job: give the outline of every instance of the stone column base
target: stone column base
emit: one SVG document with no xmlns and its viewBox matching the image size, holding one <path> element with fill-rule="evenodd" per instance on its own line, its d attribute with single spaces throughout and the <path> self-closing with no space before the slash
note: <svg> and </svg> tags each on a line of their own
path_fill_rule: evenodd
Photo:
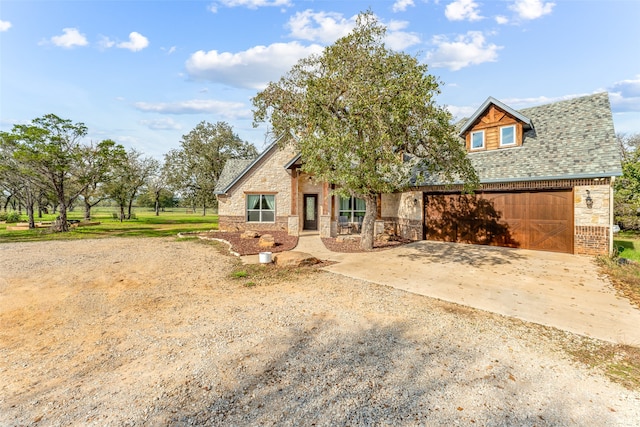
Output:
<svg viewBox="0 0 640 427">
<path fill-rule="evenodd" d="M 298 236 L 299 234 L 299 218 L 296 214 L 296 216 L 289 216 L 288 219 L 288 233 L 289 235 Z"/>
</svg>

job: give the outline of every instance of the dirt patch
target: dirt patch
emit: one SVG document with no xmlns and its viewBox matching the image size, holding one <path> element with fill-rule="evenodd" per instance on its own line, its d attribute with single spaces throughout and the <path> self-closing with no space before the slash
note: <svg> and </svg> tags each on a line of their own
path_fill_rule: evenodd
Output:
<svg viewBox="0 0 640 427">
<path fill-rule="evenodd" d="M 0 425 L 99 425 L 103 426 L 190 425 L 487 425 L 635 425 L 640 417 L 640 395 L 608 380 L 604 375 L 574 362 L 559 344 L 582 338 L 475 310 L 451 310 L 451 304 L 317 270 L 280 270 L 260 265 L 237 276 L 238 258 L 221 255 L 215 245 L 196 244 L 193 240 L 115 238 L 94 240 L 0 244 Z"/>
</svg>

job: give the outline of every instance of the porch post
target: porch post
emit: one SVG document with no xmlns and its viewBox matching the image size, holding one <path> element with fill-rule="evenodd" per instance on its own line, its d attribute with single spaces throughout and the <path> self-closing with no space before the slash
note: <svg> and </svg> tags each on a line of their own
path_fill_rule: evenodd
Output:
<svg viewBox="0 0 640 427">
<path fill-rule="evenodd" d="M 295 168 L 291 170 L 291 216 L 297 215 L 297 211 L 298 189 L 298 169 Z"/>
</svg>

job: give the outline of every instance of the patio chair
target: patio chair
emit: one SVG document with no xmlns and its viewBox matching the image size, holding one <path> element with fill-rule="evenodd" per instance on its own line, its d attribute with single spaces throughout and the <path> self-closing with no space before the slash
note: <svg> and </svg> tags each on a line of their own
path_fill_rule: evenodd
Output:
<svg viewBox="0 0 640 427">
<path fill-rule="evenodd" d="M 352 229 L 352 225 L 349 222 L 347 217 L 345 216 L 339 216 L 338 221 L 338 234 L 351 234 Z"/>
</svg>

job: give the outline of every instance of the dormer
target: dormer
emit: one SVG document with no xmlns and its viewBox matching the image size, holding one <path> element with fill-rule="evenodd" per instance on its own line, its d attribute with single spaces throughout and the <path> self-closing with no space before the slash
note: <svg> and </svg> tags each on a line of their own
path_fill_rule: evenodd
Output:
<svg viewBox="0 0 640 427">
<path fill-rule="evenodd" d="M 511 148 L 521 146 L 523 141 L 523 133 L 533 127 L 530 119 L 522 114 L 514 110 L 503 103 L 490 96 L 475 113 L 471 118 L 467 120 L 461 129 L 460 136 L 465 139 L 467 152 L 475 152 Z"/>
</svg>

